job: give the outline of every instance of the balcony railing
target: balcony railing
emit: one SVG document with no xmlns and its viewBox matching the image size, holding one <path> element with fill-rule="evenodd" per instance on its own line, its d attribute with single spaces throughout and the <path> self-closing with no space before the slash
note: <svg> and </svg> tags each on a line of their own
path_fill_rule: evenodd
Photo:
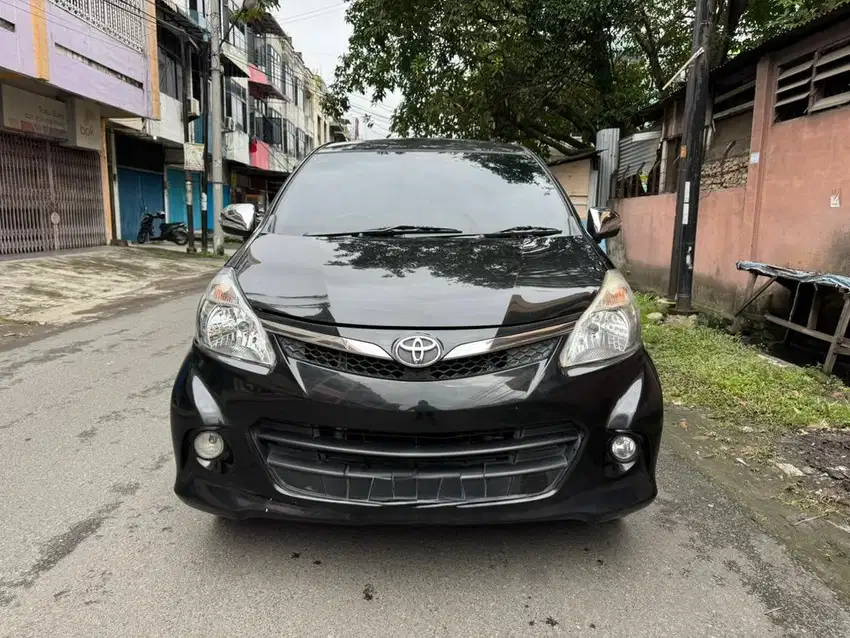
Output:
<svg viewBox="0 0 850 638">
<path fill-rule="evenodd" d="M 134 50 L 144 54 L 146 40 L 142 4 L 142 0 L 123 0 L 119 3 L 107 2 L 103 0 L 50 0 L 58 7 L 100 30 Z"/>
</svg>

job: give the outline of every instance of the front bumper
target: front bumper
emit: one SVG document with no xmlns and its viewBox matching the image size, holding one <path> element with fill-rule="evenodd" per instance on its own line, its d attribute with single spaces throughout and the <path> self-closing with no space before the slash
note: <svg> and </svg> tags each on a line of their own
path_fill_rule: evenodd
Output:
<svg viewBox="0 0 850 638">
<path fill-rule="evenodd" d="M 644 350 L 615 365 L 570 379 L 561 375 L 554 360 L 517 369 L 455 381 L 411 383 L 354 376 L 295 361 L 282 361 L 273 375 L 258 375 L 226 364 L 193 346 L 180 371 L 172 393 L 171 422 L 177 469 L 175 492 L 189 505 L 220 516 L 237 519 L 268 518 L 351 524 L 481 524 L 547 520 L 601 521 L 620 517 L 648 505 L 656 496 L 655 468 L 662 429 L 662 397 L 655 368 Z M 257 439 L 258 429 L 267 432 L 281 422 L 391 434 L 400 432 L 473 433 L 502 428 L 522 428 L 531 423 L 564 424 L 580 435 L 566 468 L 544 493 L 494 502 L 469 500 L 454 502 L 367 503 L 313 496 L 288 489 L 281 483 Z M 230 450 L 224 460 L 206 464 L 195 458 L 191 439 L 201 429 L 218 429 Z M 628 466 L 617 465 L 608 454 L 608 444 L 614 433 L 630 433 L 640 442 L 637 460 Z M 220 415 L 211 417 L 209 401 L 197 396 L 192 386 L 202 382 Z"/>
</svg>

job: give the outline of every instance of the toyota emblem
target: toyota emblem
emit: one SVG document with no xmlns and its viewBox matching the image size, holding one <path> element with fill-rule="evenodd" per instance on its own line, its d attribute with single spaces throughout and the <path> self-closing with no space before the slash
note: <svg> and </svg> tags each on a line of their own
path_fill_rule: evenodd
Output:
<svg viewBox="0 0 850 638">
<path fill-rule="evenodd" d="M 431 365 L 439 361 L 442 356 L 442 346 L 439 341 L 431 337 L 424 335 L 414 335 L 399 339 L 394 343 L 393 352 L 396 360 L 406 366 L 414 368 L 423 368 Z"/>
</svg>

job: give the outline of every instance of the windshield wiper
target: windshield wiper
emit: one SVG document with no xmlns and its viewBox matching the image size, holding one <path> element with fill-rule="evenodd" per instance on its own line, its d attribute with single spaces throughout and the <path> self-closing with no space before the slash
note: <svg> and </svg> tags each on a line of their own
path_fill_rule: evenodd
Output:
<svg viewBox="0 0 850 638">
<path fill-rule="evenodd" d="M 516 226 L 495 232 L 487 233 L 482 234 L 485 237 L 501 237 L 524 236 L 546 236 L 560 234 L 564 231 L 553 227 L 531 226 Z"/>
<path fill-rule="evenodd" d="M 430 226 L 404 225 L 397 225 L 399 226 L 385 227 L 355 231 L 350 231 L 331 233 L 324 233 L 308 234 L 305 236 L 332 237 L 352 236 L 377 237 L 392 236 L 410 234 L 461 234 L 463 231 L 453 228 Z"/>
</svg>

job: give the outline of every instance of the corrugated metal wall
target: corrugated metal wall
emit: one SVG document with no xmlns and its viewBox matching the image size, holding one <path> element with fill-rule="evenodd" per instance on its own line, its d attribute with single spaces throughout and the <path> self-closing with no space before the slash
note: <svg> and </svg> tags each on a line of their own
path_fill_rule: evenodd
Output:
<svg viewBox="0 0 850 638">
<path fill-rule="evenodd" d="M 619 144 L 620 132 L 618 128 L 599 130 L 596 137 L 596 148 L 599 153 L 599 166 L 597 184 L 597 193 L 596 204 L 600 206 L 606 206 L 613 193 L 614 182 L 613 177 L 617 169 L 619 156 Z"/>
<path fill-rule="evenodd" d="M 636 174 L 640 171 L 647 172 L 654 166 L 657 158 L 657 151 L 660 139 L 660 131 L 655 131 L 648 133 L 639 133 L 623 139 L 619 143 L 619 165 L 617 169 L 617 178 L 621 178 Z"/>
<path fill-rule="evenodd" d="M 96 152 L 67 148 L 43 139 L 0 133 L 0 202 L 0 254 L 19 254 L 102 245 L 106 243 L 106 236 L 99 156 Z"/>
</svg>

